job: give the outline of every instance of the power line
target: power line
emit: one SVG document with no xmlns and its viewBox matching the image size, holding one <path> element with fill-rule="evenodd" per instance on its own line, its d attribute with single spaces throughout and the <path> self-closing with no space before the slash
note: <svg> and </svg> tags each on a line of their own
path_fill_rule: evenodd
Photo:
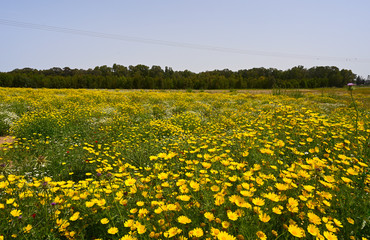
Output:
<svg viewBox="0 0 370 240">
<path fill-rule="evenodd" d="M 203 50 L 249 55 L 272 57 L 287 58 L 303 59 L 320 60 L 337 61 L 352 62 L 370 62 L 370 59 L 341 57 L 320 56 L 297 54 L 274 52 L 261 51 L 240 49 L 198 44 L 179 42 L 168 41 L 155 39 L 136 37 L 131 36 L 108 33 L 97 32 L 78 29 L 69 28 L 47 25 L 16 21 L 4 19 L 0 19 L 0 25 L 3 25 L 15 27 L 45 31 L 63 33 L 86 36 L 99 38 L 116 40 L 129 42 L 133 42 L 157 45 Z"/>
</svg>

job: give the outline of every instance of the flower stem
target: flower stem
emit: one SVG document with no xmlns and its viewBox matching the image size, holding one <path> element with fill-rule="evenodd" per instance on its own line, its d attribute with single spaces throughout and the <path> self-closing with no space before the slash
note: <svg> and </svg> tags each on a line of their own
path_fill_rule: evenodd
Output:
<svg viewBox="0 0 370 240">
<path fill-rule="evenodd" d="M 357 105 L 353 97 L 353 92 L 352 94 L 353 90 L 351 88 L 350 90 L 352 103 L 353 103 L 356 113 L 355 126 L 356 133 L 356 137 L 357 141 L 359 141 L 358 136 L 358 119 L 359 117 Z"/>
</svg>

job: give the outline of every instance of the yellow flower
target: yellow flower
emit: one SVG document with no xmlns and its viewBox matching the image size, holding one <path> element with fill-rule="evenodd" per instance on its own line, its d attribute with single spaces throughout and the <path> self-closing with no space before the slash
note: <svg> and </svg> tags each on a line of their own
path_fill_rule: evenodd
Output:
<svg viewBox="0 0 370 240">
<path fill-rule="evenodd" d="M 197 182 L 192 180 L 191 182 L 190 180 L 190 184 L 189 184 L 191 188 L 195 189 L 193 190 L 195 191 L 199 191 L 199 187 L 200 187 L 199 183 L 197 183 Z"/>
<path fill-rule="evenodd" d="M 125 180 L 125 185 L 128 186 L 133 186 L 136 182 L 137 181 L 133 178 L 127 178 L 129 179 Z"/>
<path fill-rule="evenodd" d="M 107 218 L 104 218 L 99 221 L 103 224 L 105 224 L 109 223 L 109 220 Z"/>
<path fill-rule="evenodd" d="M 144 202 L 143 201 L 139 201 L 135 204 L 138 206 L 143 206 L 144 204 Z"/>
<path fill-rule="evenodd" d="M 349 183 L 353 181 L 352 180 L 346 177 L 341 177 L 341 178 L 345 183 Z"/>
<path fill-rule="evenodd" d="M 168 230 L 169 231 L 164 232 L 164 236 L 167 238 L 170 238 L 176 235 L 181 233 L 182 231 L 182 230 L 176 227 L 173 227 Z"/>
<path fill-rule="evenodd" d="M 180 195 L 176 197 L 178 198 L 177 199 L 181 200 L 182 201 L 189 201 L 190 200 L 190 196 L 186 195 Z"/>
<path fill-rule="evenodd" d="M 342 223 L 338 220 L 334 218 L 333 220 L 334 220 L 335 225 L 337 225 L 339 227 L 343 227 Z"/>
<path fill-rule="evenodd" d="M 235 175 L 231 177 L 229 177 L 229 180 L 232 182 L 234 182 L 239 178 Z"/>
<path fill-rule="evenodd" d="M 311 212 L 310 212 L 306 215 L 309 217 L 309 221 L 314 224 L 316 225 L 320 225 L 321 224 L 321 220 L 320 217 L 319 217 L 315 214 Z"/>
<path fill-rule="evenodd" d="M 163 180 L 164 180 L 168 178 L 168 173 L 165 173 L 163 172 L 158 174 L 158 179 Z"/>
<path fill-rule="evenodd" d="M 167 208 L 169 211 L 174 211 L 178 210 L 178 209 L 177 205 L 173 204 L 169 204 L 168 203 Z"/>
<path fill-rule="evenodd" d="M 146 217 L 149 212 L 147 209 L 144 208 L 140 209 L 139 208 L 138 216 L 141 218 L 145 217 L 145 215 Z"/>
<path fill-rule="evenodd" d="M 258 198 L 255 198 L 252 200 L 253 204 L 257 205 L 258 206 L 262 206 L 266 203 L 265 202 L 263 199 L 256 197 Z"/>
<path fill-rule="evenodd" d="M 125 235 L 121 238 L 119 239 L 122 240 L 136 240 L 138 239 L 134 237 L 129 235 Z"/>
<path fill-rule="evenodd" d="M 229 197 L 229 201 L 233 203 L 235 203 L 240 197 L 236 195 L 233 195 Z"/>
<path fill-rule="evenodd" d="M 218 206 L 222 205 L 225 201 L 225 198 L 221 196 L 217 196 L 215 199 L 215 203 L 214 204 Z"/>
<path fill-rule="evenodd" d="M 324 234 L 323 234 L 327 240 L 337 240 L 338 239 L 336 235 L 331 232 L 325 231 L 324 230 Z"/>
<path fill-rule="evenodd" d="M 146 231 L 146 226 L 141 224 L 138 224 L 136 225 L 138 233 L 140 234 L 144 234 Z"/>
<path fill-rule="evenodd" d="M 296 225 L 292 224 L 294 225 L 290 224 L 292 225 L 289 225 L 288 230 L 292 235 L 296 237 L 301 238 L 304 236 L 304 230 Z"/>
<path fill-rule="evenodd" d="M 278 190 L 283 191 L 287 190 L 289 187 L 289 185 L 280 183 L 276 183 L 275 186 Z"/>
<path fill-rule="evenodd" d="M 358 172 L 352 168 L 348 168 L 347 171 L 348 174 L 353 175 L 358 175 Z"/>
<path fill-rule="evenodd" d="M 14 217 L 18 217 L 22 214 L 21 210 L 14 209 L 9 213 Z"/>
<path fill-rule="evenodd" d="M 213 236 L 217 236 L 220 232 L 220 230 L 213 227 L 211 227 L 210 235 L 211 234 Z"/>
<path fill-rule="evenodd" d="M 164 210 L 163 207 L 159 207 L 157 208 L 153 211 L 157 214 L 159 214 Z"/>
<path fill-rule="evenodd" d="M 241 190 L 240 193 L 242 195 L 246 197 L 251 197 L 255 194 L 253 192 L 245 190 Z"/>
<path fill-rule="evenodd" d="M 227 228 L 231 225 L 230 224 L 228 221 L 223 221 L 222 223 L 222 227 L 226 229 Z"/>
<path fill-rule="evenodd" d="M 298 200 L 297 200 L 293 198 L 289 198 L 288 200 L 288 204 L 292 206 L 298 206 Z"/>
<path fill-rule="evenodd" d="M 27 226 L 23 228 L 23 230 L 25 233 L 29 233 L 32 228 L 32 225 L 28 224 Z"/>
<path fill-rule="evenodd" d="M 272 211 L 276 214 L 280 214 L 279 215 L 282 213 L 281 208 L 277 207 L 273 207 Z"/>
<path fill-rule="evenodd" d="M 196 228 L 192 230 L 189 232 L 189 235 L 192 237 L 198 237 L 198 238 L 203 236 L 204 233 L 202 229 L 200 228 Z"/>
<path fill-rule="evenodd" d="M 228 218 L 233 221 L 236 221 L 238 218 L 238 214 L 229 210 L 227 213 Z"/>
<path fill-rule="evenodd" d="M 267 222 L 271 219 L 270 216 L 265 213 L 261 213 L 260 215 L 259 213 L 259 217 L 260 221 L 265 222 Z"/>
<path fill-rule="evenodd" d="M 124 227 L 130 227 L 134 226 L 135 223 L 134 220 L 130 219 L 124 222 Z"/>
<path fill-rule="evenodd" d="M 214 214 L 210 212 L 206 212 L 205 214 L 204 212 L 204 217 L 208 219 L 209 221 L 213 221 L 215 219 Z"/>
<path fill-rule="evenodd" d="M 105 205 L 106 204 L 106 200 L 104 199 L 100 199 L 96 201 L 97 205 L 101 207 Z"/>
<path fill-rule="evenodd" d="M 69 219 L 71 221 L 75 221 L 79 218 L 79 214 L 81 213 L 77 212 L 73 214 Z"/>
<path fill-rule="evenodd" d="M 90 208 L 91 207 L 96 203 L 92 201 L 88 201 L 86 202 L 85 203 L 86 207 Z"/>
<path fill-rule="evenodd" d="M 255 234 L 257 235 L 259 239 L 263 240 L 267 240 L 267 237 L 264 232 L 260 231 L 259 231 Z"/>
<path fill-rule="evenodd" d="M 307 230 L 310 234 L 314 236 L 319 236 L 317 235 L 321 233 L 320 232 L 318 228 L 314 225 L 313 224 L 309 224 L 307 228 Z"/>
<path fill-rule="evenodd" d="M 351 218 L 347 218 L 347 220 L 350 224 L 354 224 L 354 220 Z"/>
<path fill-rule="evenodd" d="M 330 231 L 332 232 L 336 232 L 336 228 L 330 223 L 326 223 L 328 224 L 325 224 L 326 228 Z"/>
<path fill-rule="evenodd" d="M 180 179 L 176 182 L 176 186 L 181 186 L 183 185 L 188 181 L 184 179 Z"/>
<path fill-rule="evenodd" d="M 217 236 L 217 239 L 220 240 L 236 240 L 236 238 L 234 236 L 230 235 L 226 232 L 222 231 L 221 230 Z"/>
<path fill-rule="evenodd" d="M 276 194 L 271 192 L 269 193 L 264 195 L 265 198 L 267 198 L 272 201 L 277 202 L 279 201 L 279 196 Z"/>
<path fill-rule="evenodd" d="M 177 220 L 178 220 L 178 222 L 182 224 L 186 224 L 191 223 L 191 219 L 187 218 L 189 217 L 183 216 L 179 216 Z"/>
<path fill-rule="evenodd" d="M 298 211 L 298 207 L 297 206 L 293 206 L 287 205 L 287 209 L 291 212 L 293 213 L 297 213 Z"/>
<path fill-rule="evenodd" d="M 136 208 L 132 208 L 131 210 L 130 208 L 130 213 L 134 214 L 139 210 Z"/>
<path fill-rule="evenodd" d="M 118 228 L 114 227 L 112 227 L 108 229 L 108 233 L 113 235 L 117 233 L 118 233 Z"/>
</svg>

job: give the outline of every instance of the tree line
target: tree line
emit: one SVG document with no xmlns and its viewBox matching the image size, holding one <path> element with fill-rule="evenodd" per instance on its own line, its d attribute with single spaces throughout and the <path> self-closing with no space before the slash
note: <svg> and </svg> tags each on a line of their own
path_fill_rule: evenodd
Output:
<svg viewBox="0 0 370 240">
<path fill-rule="evenodd" d="M 279 88 L 308 88 L 331 87 L 342 87 L 348 83 L 354 81 L 357 76 L 350 70 L 342 69 L 332 66 L 318 66 L 307 69 L 302 66 L 297 66 L 287 70 L 280 70 L 273 68 L 256 68 L 233 71 L 228 69 L 208 71 L 197 73 L 192 72 L 188 70 L 180 71 L 174 71 L 170 66 L 163 69 L 159 66 L 155 66 L 149 67 L 141 64 L 134 66 L 124 66 L 115 64 L 111 67 L 105 66 L 98 66 L 92 69 L 85 70 L 81 69 L 72 69 L 68 67 L 61 68 L 56 67 L 45 70 L 40 70 L 29 68 L 18 69 L 8 72 L 0 72 L 0 87 L 7 87 L 53 88 L 79 88 L 102 89 L 239 89 L 258 88 L 262 89 Z"/>
</svg>

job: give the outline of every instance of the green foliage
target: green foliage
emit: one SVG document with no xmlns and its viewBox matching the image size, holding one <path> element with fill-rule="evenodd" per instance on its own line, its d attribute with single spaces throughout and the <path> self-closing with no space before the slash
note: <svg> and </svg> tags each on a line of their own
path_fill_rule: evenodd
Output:
<svg viewBox="0 0 370 240">
<path fill-rule="evenodd" d="M 190 93 L 194 91 L 192 90 L 194 89 L 188 88 L 187 87 L 186 92 Z"/>
<path fill-rule="evenodd" d="M 272 91 L 272 95 L 277 96 L 277 95 L 281 95 L 282 94 L 281 89 L 282 88 L 277 87 L 273 87 Z"/>
<path fill-rule="evenodd" d="M 0 113 L 0 136 L 6 135 L 6 134 L 8 131 L 10 127 L 9 123 L 7 121 L 7 115 L 3 113 Z"/>
<path fill-rule="evenodd" d="M 286 93 L 287 95 L 294 98 L 300 98 L 304 97 L 304 94 L 298 89 L 294 89 L 296 90 L 288 91 Z"/>
<path fill-rule="evenodd" d="M 330 87 L 343 87 L 348 83 L 354 81 L 356 76 L 349 70 L 326 66 L 314 67 L 307 69 L 302 66 L 294 67 L 285 71 L 271 68 L 267 69 L 263 68 L 243 69 L 235 72 L 228 69 L 193 73 L 188 70 L 180 71 L 173 71 L 172 68 L 167 67 L 163 70 L 160 66 L 155 66 L 149 67 L 141 64 L 127 67 L 115 64 L 111 67 L 105 66 L 98 66 L 93 69 L 83 70 L 84 69 L 57 68 L 53 68 L 46 70 L 39 70 L 27 68 L 14 70 L 6 73 L 0 73 L 0 86 L 5 87 L 59 88 L 70 88 L 109 89 L 186 89 L 188 92 L 191 89 L 243 89 L 250 88 L 269 89 L 279 86 L 285 88 L 307 88 Z"/>
</svg>

